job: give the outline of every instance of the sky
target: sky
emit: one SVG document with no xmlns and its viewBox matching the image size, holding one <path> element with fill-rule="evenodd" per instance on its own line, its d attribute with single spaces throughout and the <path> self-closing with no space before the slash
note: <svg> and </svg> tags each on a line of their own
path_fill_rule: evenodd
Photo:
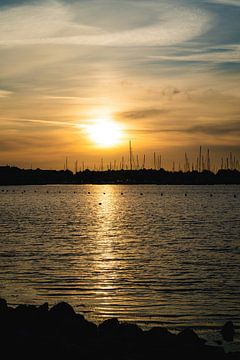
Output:
<svg viewBox="0 0 240 360">
<path fill-rule="evenodd" d="M 63 168 L 66 156 L 71 167 L 76 159 L 90 167 L 104 159 L 104 163 L 115 160 L 119 161 L 123 155 L 127 161 L 129 140 L 131 140 L 134 154 L 141 158 L 145 154 L 150 167 L 153 153 L 161 154 L 167 168 L 173 160 L 177 162 L 183 161 L 185 151 L 193 162 L 201 144 L 204 150 L 209 148 L 216 162 L 231 151 L 240 158 L 240 0 L 81 0 L 77 1 L 41 0 L 36 1 L 0 0 L 0 165 L 8 164 L 22 167 Z M 110 131 L 114 125 L 117 136 Z M 100 136 L 105 137 L 104 141 L 97 141 Z"/>
</svg>

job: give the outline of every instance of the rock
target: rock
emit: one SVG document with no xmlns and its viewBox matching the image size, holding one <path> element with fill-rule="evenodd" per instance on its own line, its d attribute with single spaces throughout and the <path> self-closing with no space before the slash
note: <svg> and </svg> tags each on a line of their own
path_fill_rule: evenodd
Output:
<svg viewBox="0 0 240 360">
<path fill-rule="evenodd" d="M 222 329 L 221 328 L 221 333 L 224 340 L 228 342 L 229 342 L 233 341 L 235 333 L 234 326 L 232 321 L 227 321 L 224 325 Z"/>
<path fill-rule="evenodd" d="M 81 346 L 84 346 L 86 337 L 91 333 L 92 327 L 90 330 L 90 326 L 87 326 L 86 321 L 82 315 L 76 314 L 72 306 L 65 302 L 61 302 L 52 307 L 47 314 L 47 323 L 49 323 L 47 330 L 52 337 L 56 341 L 62 343 L 81 343 Z"/>
<path fill-rule="evenodd" d="M 236 351 L 234 352 L 230 352 L 226 355 L 228 356 L 227 359 L 228 360 L 239 360 L 240 358 L 240 351 Z"/>
<path fill-rule="evenodd" d="M 135 324 L 127 323 L 122 323 L 121 325 L 120 323 L 120 328 L 121 336 L 125 338 L 135 338 L 142 335 L 143 333 L 142 329 L 140 328 Z"/>
<path fill-rule="evenodd" d="M 47 312 L 48 314 L 49 309 L 49 305 L 46 301 L 45 303 L 39 306 L 38 308 L 38 312 L 46 314 Z"/>
<path fill-rule="evenodd" d="M 197 334 L 190 328 L 186 328 L 177 335 L 177 339 L 179 340 L 182 345 L 192 346 L 196 346 L 203 345 L 206 341 L 206 340 L 199 338 Z"/>
<path fill-rule="evenodd" d="M 97 325 L 85 319 L 83 315 L 78 314 L 75 322 L 75 326 L 76 332 L 82 333 L 81 334 L 81 336 L 84 337 L 89 337 L 90 339 L 96 336 L 98 332 L 98 328 Z"/>
<path fill-rule="evenodd" d="M 19 318 L 29 319 L 30 318 L 35 314 L 37 309 L 36 306 L 32 305 L 26 305 L 20 304 L 22 305 L 18 305 L 15 309 L 15 315 Z"/>
<path fill-rule="evenodd" d="M 173 334 L 165 327 L 157 327 L 144 331 L 136 324 L 128 323 L 120 323 L 117 318 L 106 320 L 98 326 L 84 318 L 83 314 L 77 314 L 68 303 L 62 302 L 54 306 L 49 310 L 48 302 L 38 307 L 30 305 L 20 305 L 15 308 L 8 307 L 5 299 L 0 299 L 0 318 L 1 324 L 0 328 L 1 352 L 7 351 L 11 358 L 23 357 L 27 358 L 33 356 L 40 359 L 53 358 L 79 359 L 130 360 L 178 359 L 179 358 L 199 360 L 206 359 L 231 360 L 239 359 L 239 353 L 225 353 L 222 347 L 203 344 L 205 340 L 201 339 L 191 328 L 187 328 L 177 335 Z M 233 324 L 230 320 L 223 326 L 222 333 L 225 340 L 232 341 L 235 332 Z"/>
<path fill-rule="evenodd" d="M 28 327 L 34 328 L 37 324 L 37 317 L 38 319 L 37 312 L 37 307 L 33 305 L 20 305 L 15 308 L 13 314 L 12 312 L 12 317 L 13 323 L 15 323 L 17 327 L 22 329 L 25 328 L 30 328 Z"/>
<path fill-rule="evenodd" d="M 223 348 L 218 346 L 208 345 L 204 345 L 198 352 L 194 351 L 195 353 L 194 359 L 198 354 L 200 359 L 214 359 L 223 360 L 227 359 L 231 360 L 226 356 L 226 354 Z"/>
<path fill-rule="evenodd" d="M 104 321 L 100 324 L 98 328 L 101 334 L 108 335 L 115 335 L 119 334 L 120 330 L 120 324 L 117 318 L 112 318 Z"/>
<path fill-rule="evenodd" d="M 146 336 L 151 342 L 158 343 L 158 345 L 168 346 L 175 343 L 176 337 L 177 336 L 173 334 L 166 329 L 168 328 L 160 327 L 153 327 L 145 333 Z"/>
<path fill-rule="evenodd" d="M 72 306 L 65 302 L 60 302 L 52 307 L 49 312 L 50 315 L 55 319 L 60 321 L 63 320 L 70 320 L 74 318 L 75 318 L 76 314 Z"/>
<path fill-rule="evenodd" d="M 2 298 L 0 298 L 0 314 L 3 313 L 5 313 L 6 312 L 8 308 L 6 300 Z"/>
</svg>

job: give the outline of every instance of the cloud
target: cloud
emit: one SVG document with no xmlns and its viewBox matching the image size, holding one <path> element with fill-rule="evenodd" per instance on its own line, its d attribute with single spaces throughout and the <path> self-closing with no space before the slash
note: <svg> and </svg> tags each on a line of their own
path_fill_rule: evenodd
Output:
<svg viewBox="0 0 240 360">
<path fill-rule="evenodd" d="M 19 124 L 23 123 L 36 124 L 40 124 L 44 125 L 53 126 L 54 128 L 59 127 L 76 127 L 76 125 L 77 124 L 68 122 L 60 121 L 47 120 L 37 119 L 31 119 L 17 118 L 1 117 L 1 121 L 2 120 L 9 122 L 14 122 Z"/>
<path fill-rule="evenodd" d="M 171 127 L 159 129 L 152 129 L 154 130 L 149 129 L 148 132 L 172 132 L 183 133 L 202 134 L 216 136 L 232 134 L 235 135 L 240 135 L 240 121 L 229 121 L 227 122 L 223 122 L 219 124 L 213 123 L 207 123 L 203 124 L 195 125 L 191 127 L 183 127 L 185 128 L 177 127 L 173 126 L 171 129 Z M 147 131 L 145 128 L 143 131 Z"/>
<path fill-rule="evenodd" d="M 238 6 L 239 8 L 240 4 L 239 0 L 210 0 L 211 3 L 221 4 L 229 6 Z"/>
<path fill-rule="evenodd" d="M 79 23 L 77 10 L 81 16 L 81 12 L 87 5 L 83 3 L 76 8 L 73 4 L 66 4 L 55 1 L 49 1 L 38 4 L 24 5 L 0 11 L 0 45 L 11 46 L 43 44 L 70 45 L 103 46 L 163 46 L 175 44 L 187 41 L 199 36 L 209 30 L 212 25 L 213 20 L 211 15 L 206 11 L 193 7 L 182 6 L 174 4 L 170 6 L 166 2 L 154 4 L 150 2 L 143 7 L 143 3 L 139 5 L 141 11 L 155 15 L 156 20 L 149 24 L 138 26 L 136 21 L 135 27 L 130 23 L 126 27 L 119 29 L 111 29 L 100 28 L 92 24 Z M 105 18 L 108 16 L 108 7 L 116 5 L 114 1 L 103 2 L 102 6 L 106 8 Z M 131 9 L 131 2 L 123 1 L 122 6 L 129 7 L 129 13 L 135 9 L 137 2 L 132 2 L 135 7 Z M 93 2 L 93 5 L 98 3 Z"/>
<path fill-rule="evenodd" d="M 71 142 L 67 139 L 62 137 L 57 139 L 53 134 L 49 133 L 44 136 L 41 134 L 29 134 L 31 135 L 25 133 L 20 135 L 16 137 L 16 134 L 13 135 L 15 136 L 9 135 L 6 137 L 1 139 L 0 146 L 0 151 L 3 152 L 13 153 L 18 158 L 19 154 L 26 153 L 31 156 L 35 151 L 38 155 L 41 148 L 41 155 L 45 156 L 48 154 L 44 153 L 47 146 L 49 152 L 51 151 L 56 152 L 55 146 L 59 146 L 59 152 L 67 145 L 71 145 Z"/>
<path fill-rule="evenodd" d="M 210 135 L 214 135 L 214 136 L 231 134 L 240 135 L 240 121 L 227 121 L 229 122 L 224 122 L 220 124 L 212 123 L 200 125 L 197 125 L 190 128 L 186 129 L 186 132 L 196 133 L 200 133 Z"/>
<path fill-rule="evenodd" d="M 12 93 L 13 95 L 13 92 L 5 90 L 0 89 L 0 98 L 4 98 L 9 97 Z"/>
<path fill-rule="evenodd" d="M 16 141 L 16 137 L 11 137 L 9 135 L 7 139 L 2 139 L 0 145 L 0 151 L 3 152 L 12 152 L 25 150 L 27 148 L 32 147 L 32 141 L 27 140 L 23 139 Z M 37 143 L 36 146 L 38 146 L 41 144 Z"/>
<path fill-rule="evenodd" d="M 216 63 L 214 64 L 230 62 L 231 63 L 240 63 L 240 44 L 231 44 L 218 47 L 210 47 L 203 50 L 202 52 L 200 51 L 183 55 L 179 54 L 167 55 L 153 55 L 148 57 L 149 59 L 154 60 L 170 61 L 189 62 L 197 62 Z"/>
<path fill-rule="evenodd" d="M 116 115 L 119 116 L 121 118 L 132 120 L 143 119 L 148 119 L 153 117 L 160 116 L 167 113 L 168 111 L 169 110 L 159 109 L 143 109 L 139 110 L 123 112 Z"/>
</svg>

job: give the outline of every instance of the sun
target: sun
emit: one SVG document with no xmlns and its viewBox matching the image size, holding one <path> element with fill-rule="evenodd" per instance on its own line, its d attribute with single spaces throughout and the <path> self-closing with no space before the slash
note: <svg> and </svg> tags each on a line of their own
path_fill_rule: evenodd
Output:
<svg viewBox="0 0 240 360">
<path fill-rule="evenodd" d="M 99 119 L 97 120 L 91 124 L 86 126 L 86 130 L 88 135 L 93 142 L 97 145 L 101 147 L 111 147 L 116 145 L 120 143 L 122 138 L 122 129 L 120 125 L 114 121 L 110 119 Z"/>
</svg>

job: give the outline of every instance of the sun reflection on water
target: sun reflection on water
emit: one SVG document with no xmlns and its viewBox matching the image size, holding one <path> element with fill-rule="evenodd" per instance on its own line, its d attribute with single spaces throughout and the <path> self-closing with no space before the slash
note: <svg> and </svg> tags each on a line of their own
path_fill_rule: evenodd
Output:
<svg viewBox="0 0 240 360">
<path fill-rule="evenodd" d="M 95 238 L 95 243 L 96 249 L 93 264 L 94 271 L 97 275 L 95 279 L 100 289 L 101 287 L 101 300 L 99 304 L 100 309 L 104 305 L 109 305 L 112 303 L 114 296 L 114 289 L 118 281 L 118 272 L 119 262 L 116 257 L 116 253 L 114 249 L 116 234 L 115 230 L 118 219 L 117 217 L 118 211 L 117 209 L 119 205 L 115 195 L 114 186 L 107 186 L 101 187 L 101 191 L 97 192 L 95 196 L 96 198 L 96 203 L 98 203 L 97 212 L 98 225 L 96 229 Z M 99 297 L 99 292 L 95 294 Z"/>
</svg>

